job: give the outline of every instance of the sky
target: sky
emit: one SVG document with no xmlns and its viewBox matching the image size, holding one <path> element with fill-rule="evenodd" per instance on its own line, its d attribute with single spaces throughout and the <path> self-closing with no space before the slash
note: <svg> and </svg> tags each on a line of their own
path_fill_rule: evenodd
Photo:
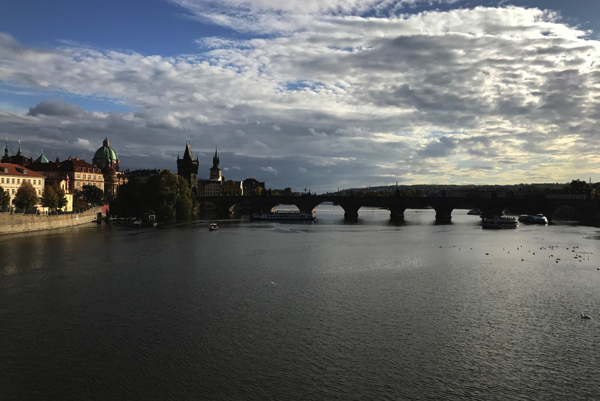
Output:
<svg viewBox="0 0 600 401">
<path fill-rule="evenodd" d="M 266 187 L 325 193 L 336 189 L 401 184 L 510 184 L 600 179 L 600 0 L 305 0 L 297 2 L 268 0 L 52 0 L 4 0 L 0 2 L 0 139 L 8 138 L 9 154 L 15 154 L 19 146 L 26 156 L 37 158 L 42 150 L 48 159 L 79 157 L 90 161 L 106 136 L 119 156 L 121 169 L 166 168 L 176 172 L 176 161 L 189 141 L 200 163 L 199 177 L 207 179 L 216 147 L 225 179 L 242 180 L 250 176 L 266 183 Z"/>
</svg>

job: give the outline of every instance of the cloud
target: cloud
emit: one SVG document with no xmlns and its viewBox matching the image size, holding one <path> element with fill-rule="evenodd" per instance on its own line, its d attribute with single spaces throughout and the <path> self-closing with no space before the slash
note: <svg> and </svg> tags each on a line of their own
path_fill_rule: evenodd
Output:
<svg viewBox="0 0 600 401">
<path fill-rule="evenodd" d="M 303 172 L 301 173 L 306 173 L 307 171 L 307 169 L 302 167 L 298 167 L 298 171 Z"/>
<path fill-rule="evenodd" d="M 276 175 L 278 174 L 278 170 L 273 168 L 273 167 L 268 166 L 270 167 L 261 167 L 261 170 L 266 172 L 275 174 Z"/>
<path fill-rule="evenodd" d="M 342 1 L 295 3 L 263 0 L 214 2 L 183 0 L 176 2 L 197 17 L 222 25 L 260 33 L 254 36 L 236 34 L 234 38 L 200 38 L 198 53 L 167 56 L 87 47 L 74 43 L 61 43 L 61 47 L 45 49 L 23 45 L 7 34 L 0 34 L 0 80 L 16 90 L 68 97 L 81 105 L 100 99 L 124 105 L 128 112 L 86 111 L 79 105 L 52 100 L 30 105 L 29 112 L 1 106 L 0 127 L 13 137 L 29 141 L 51 141 L 52 146 L 44 144 L 45 153 L 61 154 L 84 150 L 78 139 L 85 139 L 93 151 L 107 134 L 126 168 L 176 168 L 174 160 L 185 146 L 184 138 L 194 138 L 194 152 L 208 155 L 203 171 L 208 171 L 215 144 L 229 153 L 221 158 L 222 167 L 238 166 L 250 176 L 273 172 L 273 187 L 296 185 L 325 188 L 392 182 L 470 182 L 469 172 L 452 168 L 464 160 L 476 166 L 489 166 L 486 183 L 523 179 L 527 170 L 555 182 L 582 169 L 572 156 L 590 163 L 585 171 L 600 172 L 600 162 L 593 158 L 600 146 L 597 130 L 600 119 L 600 66 L 600 43 L 576 26 L 563 22 L 557 12 L 521 7 L 452 8 L 452 2 L 434 2 Z M 411 4 L 431 8 L 428 12 L 409 13 Z M 333 171 L 323 175 L 323 167 Z M 273 20 L 272 28 L 263 26 Z"/>
<path fill-rule="evenodd" d="M 92 144 L 91 144 L 89 140 L 80 138 L 77 138 L 77 140 L 74 144 L 75 147 L 87 150 L 94 150 L 94 148 Z"/>
<path fill-rule="evenodd" d="M 77 105 L 76 104 L 68 103 L 58 100 L 48 100 L 38 104 L 34 107 L 29 109 L 27 115 L 32 116 L 38 116 L 42 115 L 47 116 L 78 117 L 84 116 L 87 112 Z"/>
</svg>

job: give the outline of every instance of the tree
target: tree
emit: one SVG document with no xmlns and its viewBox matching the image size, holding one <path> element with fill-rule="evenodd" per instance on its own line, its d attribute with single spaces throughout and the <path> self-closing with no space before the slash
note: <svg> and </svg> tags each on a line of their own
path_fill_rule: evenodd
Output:
<svg viewBox="0 0 600 401">
<path fill-rule="evenodd" d="M 83 185 L 80 191 L 79 191 L 83 200 L 87 204 L 104 204 L 104 192 L 100 188 L 93 185 Z"/>
<path fill-rule="evenodd" d="M 36 191 L 31 183 L 27 181 L 23 181 L 16 194 L 12 202 L 16 208 L 26 209 L 30 209 L 34 207 L 39 203 L 39 198 Z"/>
<path fill-rule="evenodd" d="M 151 209 L 156 211 L 156 215 L 160 219 L 182 218 L 189 217 L 197 206 L 192 198 L 190 189 L 186 180 L 182 177 L 174 174 L 165 168 L 160 174 L 150 177 L 142 192 L 142 204 L 143 210 Z"/>
<path fill-rule="evenodd" d="M 252 194 L 255 196 L 260 196 L 263 192 L 263 188 L 258 186 L 253 189 Z"/>
<path fill-rule="evenodd" d="M 44 207 L 51 209 L 60 209 L 66 206 L 68 202 L 65 195 L 65 191 L 56 184 L 50 186 L 46 186 L 42 195 L 40 203 Z"/>
<path fill-rule="evenodd" d="M 79 191 L 77 192 L 76 192 L 73 198 L 73 210 L 78 210 L 82 209 L 86 206 L 86 202 L 84 200 L 82 195 L 80 191 Z"/>
<path fill-rule="evenodd" d="M 2 186 L 0 186 L 0 206 L 4 212 L 5 211 L 7 210 L 10 204 L 10 195 L 8 190 L 4 190 Z"/>
</svg>

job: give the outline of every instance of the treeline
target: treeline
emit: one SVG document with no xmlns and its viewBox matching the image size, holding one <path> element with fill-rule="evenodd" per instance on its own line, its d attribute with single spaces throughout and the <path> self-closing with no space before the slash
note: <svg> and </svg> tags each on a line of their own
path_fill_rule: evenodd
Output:
<svg viewBox="0 0 600 401">
<path fill-rule="evenodd" d="M 110 209 L 126 215 L 142 217 L 146 211 L 153 210 L 158 220 L 166 220 L 186 218 L 198 213 L 199 207 L 197 200 L 193 198 L 188 182 L 181 176 L 173 174 L 170 170 L 164 169 L 160 174 L 150 177 L 146 183 L 137 190 L 132 185 L 128 184 L 121 187 L 119 197 L 119 202 L 113 206 L 112 204 Z"/>
</svg>

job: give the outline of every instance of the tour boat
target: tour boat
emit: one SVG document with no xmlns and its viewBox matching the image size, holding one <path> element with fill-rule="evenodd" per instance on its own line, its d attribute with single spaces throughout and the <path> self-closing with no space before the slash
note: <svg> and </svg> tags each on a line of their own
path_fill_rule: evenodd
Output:
<svg viewBox="0 0 600 401">
<path fill-rule="evenodd" d="M 276 211 L 275 212 L 265 213 L 252 213 L 252 219 L 257 220 L 270 220 L 293 221 L 311 221 L 315 219 L 315 213 L 288 212 Z"/>
<path fill-rule="evenodd" d="M 535 215 L 520 215 L 518 219 L 521 222 L 531 224 L 544 224 L 542 225 L 548 224 L 548 221 L 546 217 L 542 214 L 537 214 Z"/>
<path fill-rule="evenodd" d="M 216 223 L 212 223 L 210 224 L 209 225 L 209 231 L 214 231 L 218 229 L 218 225 Z"/>
<path fill-rule="evenodd" d="M 474 208 L 476 209 L 472 209 L 466 214 L 471 215 L 481 215 L 482 213 L 482 211 L 478 208 Z"/>
<path fill-rule="evenodd" d="M 482 221 L 482 228 L 499 229 L 506 229 L 517 228 L 519 224 L 517 218 L 513 217 L 505 216 L 497 216 L 499 217 L 484 218 Z"/>
</svg>

